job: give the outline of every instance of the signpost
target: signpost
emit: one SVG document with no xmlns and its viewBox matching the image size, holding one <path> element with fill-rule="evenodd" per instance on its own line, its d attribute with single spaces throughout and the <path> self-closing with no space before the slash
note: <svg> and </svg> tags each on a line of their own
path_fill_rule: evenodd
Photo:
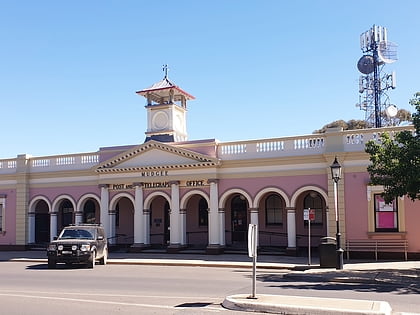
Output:
<svg viewBox="0 0 420 315">
<path fill-rule="evenodd" d="M 315 210 L 313 209 L 307 208 L 309 209 L 304 209 L 304 213 L 303 211 L 304 216 L 304 220 L 307 220 L 308 222 L 308 265 L 311 265 L 311 221 L 315 220 Z"/>
<path fill-rule="evenodd" d="M 256 268 L 257 250 L 257 246 L 258 226 L 255 224 L 249 224 L 248 233 L 248 253 L 249 257 L 253 258 L 253 269 L 252 274 L 253 272 L 252 281 L 252 291 L 251 296 L 247 297 L 250 299 L 257 299 L 256 294 Z"/>
</svg>

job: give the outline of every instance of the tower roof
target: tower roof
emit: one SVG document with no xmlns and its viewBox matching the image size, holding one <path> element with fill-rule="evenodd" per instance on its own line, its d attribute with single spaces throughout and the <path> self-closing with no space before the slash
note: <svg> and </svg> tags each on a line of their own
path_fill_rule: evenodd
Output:
<svg viewBox="0 0 420 315">
<path fill-rule="evenodd" d="M 181 101 L 183 96 L 187 100 L 192 100 L 196 98 L 180 88 L 171 81 L 170 81 L 166 75 L 161 81 L 155 83 L 151 86 L 145 89 L 136 92 L 136 93 L 153 101 L 159 103 L 163 99 L 168 97 L 171 90 L 173 91 L 173 101 Z"/>
</svg>

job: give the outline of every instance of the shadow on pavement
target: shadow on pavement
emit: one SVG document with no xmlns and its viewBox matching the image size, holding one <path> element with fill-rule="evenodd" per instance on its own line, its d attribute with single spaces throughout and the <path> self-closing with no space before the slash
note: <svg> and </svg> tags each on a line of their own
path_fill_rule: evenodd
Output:
<svg viewBox="0 0 420 315">
<path fill-rule="evenodd" d="M 279 285 L 270 285 L 273 287 L 277 286 L 283 288 L 322 290 L 347 290 L 363 292 L 394 292 L 400 294 L 420 294 L 420 269 L 409 269 L 405 270 L 393 269 L 384 269 L 380 270 L 354 270 L 350 271 L 314 272 L 309 273 L 301 272 L 292 272 L 284 275 L 266 274 L 257 275 L 257 279 L 262 282 L 277 282 Z"/>
<path fill-rule="evenodd" d="M 54 270 L 59 269 L 57 270 L 64 269 L 85 269 L 86 267 L 85 265 L 81 264 L 73 264 L 69 265 L 63 264 L 56 264 L 56 268 L 54 269 L 49 269 L 47 264 L 36 264 L 32 265 L 28 265 L 26 268 L 26 270 Z"/>
</svg>

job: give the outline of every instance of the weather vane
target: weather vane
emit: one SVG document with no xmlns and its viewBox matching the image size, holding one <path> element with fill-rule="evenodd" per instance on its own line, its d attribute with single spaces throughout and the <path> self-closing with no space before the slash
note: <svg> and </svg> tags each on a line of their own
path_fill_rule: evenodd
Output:
<svg viewBox="0 0 420 315">
<path fill-rule="evenodd" d="M 165 79 L 169 78 L 168 77 L 168 73 L 169 69 L 167 64 L 164 64 L 162 69 L 165 74 L 164 80 Z"/>
</svg>

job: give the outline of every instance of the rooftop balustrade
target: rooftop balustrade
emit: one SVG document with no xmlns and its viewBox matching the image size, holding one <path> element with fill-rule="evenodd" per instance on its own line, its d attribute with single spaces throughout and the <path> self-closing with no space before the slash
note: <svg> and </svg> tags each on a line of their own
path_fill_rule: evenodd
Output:
<svg viewBox="0 0 420 315">
<path fill-rule="evenodd" d="M 373 129 L 364 129 L 348 131 L 335 131 L 322 134 L 316 134 L 300 136 L 229 142 L 224 142 L 218 143 L 218 157 L 222 160 L 243 160 L 250 159 L 300 156 L 321 154 L 329 152 L 363 152 L 366 144 L 369 140 L 380 141 L 380 134 L 384 132 L 389 132 L 391 136 L 400 131 L 405 130 L 415 131 L 412 125 L 402 127 L 393 127 Z M 22 163 L 18 160 L 23 158 L 25 162 L 22 164 L 27 167 L 27 171 L 31 173 L 87 170 L 99 164 L 99 152 L 39 157 L 31 157 L 25 156 L 12 159 L 0 159 L 0 175 L 15 174 Z"/>
</svg>

